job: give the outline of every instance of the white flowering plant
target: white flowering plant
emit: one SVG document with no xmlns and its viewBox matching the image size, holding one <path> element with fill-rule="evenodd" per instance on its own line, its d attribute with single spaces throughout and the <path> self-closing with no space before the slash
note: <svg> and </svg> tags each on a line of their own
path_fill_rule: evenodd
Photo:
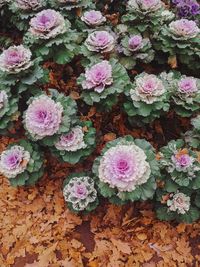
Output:
<svg viewBox="0 0 200 267">
<path fill-rule="evenodd" d="M 48 1 L 46 0 L 13 0 L 15 1 L 10 1 L 9 6 L 10 11 L 11 9 L 12 15 L 10 21 L 21 31 L 26 31 L 28 28 L 28 21 L 38 12 L 46 6 Z"/>
<path fill-rule="evenodd" d="M 173 72 L 172 76 L 169 82 L 171 89 L 171 104 L 172 108 L 176 113 L 182 117 L 190 117 L 196 113 L 200 111 L 200 79 L 191 76 L 181 75 L 181 73 L 177 72 Z"/>
<path fill-rule="evenodd" d="M 139 118 L 142 122 L 147 123 L 152 122 L 155 118 L 159 118 L 163 114 L 167 113 L 170 107 L 170 101 L 169 103 L 170 94 L 168 86 L 168 82 L 167 84 L 164 78 L 163 80 L 161 73 L 160 75 L 148 74 L 144 72 L 135 77 L 135 79 L 131 86 L 129 91 L 125 92 L 127 98 L 124 104 L 124 111 L 128 114 L 130 121 Z"/>
<path fill-rule="evenodd" d="M 39 83 L 43 83 L 47 76 L 46 74 L 47 72 L 40 66 L 41 58 L 32 59 L 32 53 L 30 49 L 22 45 L 14 46 L 16 45 L 8 47 L 10 48 L 4 50 L 0 55 L 0 84 L 7 86 L 14 86 L 16 91 L 20 93 L 21 92 L 27 90 L 30 86 L 37 82 Z"/>
<path fill-rule="evenodd" d="M 44 60 L 51 59 L 59 64 L 63 64 L 67 63 L 71 61 L 75 55 L 77 55 L 79 50 L 78 45 L 80 41 L 80 34 L 74 30 L 71 29 L 71 23 L 66 19 L 57 11 L 50 9 L 45 9 L 38 13 L 31 19 L 29 24 L 29 28 L 27 32 L 24 36 L 24 43 L 32 49 L 33 53 L 36 57 L 40 57 Z"/>
<path fill-rule="evenodd" d="M 72 211 L 76 213 L 88 213 L 94 210 L 98 205 L 99 204 L 97 191 L 94 178 L 90 173 L 73 173 L 64 180 L 63 187 L 63 195 L 66 202 L 68 208 Z"/>
<path fill-rule="evenodd" d="M 44 170 L 44 160 L 42 151 L 39 149 L 38 145 L 31 143 L 26 140 L 22 140 L 17 143 L 9 145 L 6 150 L 3 151 L 0 155 L 0 173 L 9 179 L 10 184 L 13 186 L 22 186 L 27 185 L 25 186 L 34 185 L 38 179 L 42 177 Z"/>
<path fill-rule="evenodd" d="M 168 20 L 169 16 L 164 16 L 162 12 L 165 11 L 164 6 L 161 0 L 129 0 L 127 4 L 127 13 L 122 16 L 122 21 L 123 23 L 127 23 L 129 24 L 141 32 L 148 31 L 151 33 L 156 31 L 156 30 L 160 28 L 161 24 L 161 22 L 165 22 L 165 19 Z M 171 16 L 173 15 L 172 13 Z"/>
<path fill-rule="evenodd" d="M 117 103 L 118 98 L 119 94 L 124 92 L 127 90 L 130 83 L 130 80 L 126 70 L 116 59 L 104 60 L 95 60 L 86 67 L 85 73 L 82 73 L 77 80 L 78 84 L 82 87 L 81 97 L 86 104 L 91 105 L 96 104 L 100 109 L 104 109 L 108 110 L 112 108 L 113 105 Z"/>
<path fill-rule="evenodd" d="M 24 120 L 23 121 L 27 136 L 32 140 L 35 141 L 39 140 L 42 145 L 49 146 L 53 146 L 58 139 L 60 135 L 68 132 L 77 119 L 76 115 L 77 111 L 77 106 L 75 101 L 71 99 L 71 97 L 63 95 L 54 89 L 49 89 L 48 95 L 43 93 L 37 95 L 30 98 L 27 103 L 28 107 L 23 116 Z"/>
<path fill-rule="evenodd" d="M 90 121 L 83 121 L 85 122 L 80 122 L 76 124 L 67 132 L 60 135 L 58 140 L 55 142 L 54 146 L 50 148 L 52 153 L 57 157 L 63 161 L 71 164 L 75 164 L 81 161 L 90 155 L 93 151 L 95 147 L 95 136 L 96 130 L 92 126 L 92 122 Z"/>
<path fill-rule="evenodd" d="M 18 120 L 20 113 L 18 110 L 18 103 L 19 97 L 10 93 L 10 88 L 0 85 L 0 133 L 2 134 L 6 132 L 12 128 L 13 127 L 13 123 Z"/>
<path fill-rule="evenodd" d="M 166 53 L 170 56 L 176 56 L 179 62 L 186 65 L 191 69 L 199 69 L 200 67 L 198 63 L 200 58 L 200 45 L 199 41 L 200 35 L 200 29 L 195 21 L 186 19 L 180 19 L 173 21 L 169 24 L 164 25 L 158 33 L 154 37 L 155 42 L 154 46 L 157 50 L 161 50 Z"/>
<path fill-rule="evenodd" d="M 174 140 L 170 141 L 167 145 L 161 148 L 159 153 L 160 159 L 159 161 L 161 170 L 162 178 L 165 184 L 165 188 L 167 191 L 174 190 L 178 190 L 179 187 L 186 187 L 195 190 L 200 189 L 200 164 L 197 151 L 193 151 L 190 147 L 187 147 L 183 139 Z"/>
<path fill-rule="evenodd" d="M 158 218 L 158 219 L 166 221 L 171 221 L 173 220 L 178 222 L 191 223 L 198 220 L 200 216 L 200 213 L 198 207 L 195 202 L 195 198 L 196 194 L 193 194 L 193 192 L 185 188 L 179 188 L 179 190 L 175 191 L 166 191 L 163 189 L 158 188 L 157 193 L 156 214 Z"/>
<path fill-rule="evenodd" d="M 159 176 L 159 169 L 155 154 L 154 148 L 146 140 L 140 139 L 136 139 L 134 140 L 132 136 L 126 136 L 107 143 L 100 156 L 95 159 L 93 166 L 93 172 L 96 177 L 99 192 L 104 197 L 108 198 L 110 202 L 117 204 L 123 204 L 129 201 L 133 202 L 134 201 L 152 199 L 154 195 L 156 187 L 155 179 Z"/>
</svg>

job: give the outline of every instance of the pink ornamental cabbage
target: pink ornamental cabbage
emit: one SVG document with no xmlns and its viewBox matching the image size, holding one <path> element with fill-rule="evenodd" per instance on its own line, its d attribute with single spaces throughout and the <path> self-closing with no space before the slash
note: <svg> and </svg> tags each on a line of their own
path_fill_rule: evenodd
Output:
<svg viewBox="0 0 200 267">
<path fill-rule="evenodd" d="M 106 19 L 102 14 L 100 11 L 90 10 L 92 11 L 86 11 L 81 18 L 82 22 L 83 20 L 87 25 L 92 26 L 98 26 L 102 24 L 102 23 L 106 21 Z"/>
<path fill-rule="evenodd" d="M 30 159 L 30 153 L 27 151 L 25 151 L 24 147 L 16 145 L 14 145 L 9 149 L 4 151 L 0 156 L 0 173 L 1 173 L 7 177 L 10 178 L 14 178 L 25 170 Z"/>
<path fill-rule="evenodd" d="M 170 32 L 175 36 L 179 38 L 189 39 L 194 38 L 199 34 L 200 30 L 197 25 L 195 21 L 186 19 L 179 19 L 181 20 L 172 21 L 169 25 Z"/>
<path fill-rule="evenodd" d="M 163 83 L 161 79 L 157 78 L 156 75 L 150 74 L 145 73 L 143 76 L 137 77 L 136 76 L 135 82 L 136 86 L 135 88 L 130 90 L 130 92 L 132 100 L 136 101 L 140 101 L 144 102 L 148 104 L 151 104 L 157 101 L 159 101 L 159 99 L 166 91 L 166 90 Z"/>
<path fill-rule="evenodd" d="M 83 89 L 95 89 L 93 90 L 97 92 L 100 93 L 105 89 L 105 87 L 110 85 L 113 83 L 112 72 L 112 67 L 109 63 L 108 61 L 103 61 L 101 62 L 96 64 L 89 69 L 86 69 L 85 76 L 85 80 L 82 85 L 83 87 Z"/>
<path fill-rule="evenodd" d="M 124 191 L 129 192 L 135 190 L 136 186 L 146 183 L 150 176 L 151 172 L 150 165 L 146 160 L 146 156 L 143 150 L 139 147 L 131 143 L 124 145 L 118 144 L 118 145 L 107 150 L 102 157 L 100 161 L 99 169 L 98 170 L 100 182 L 101 181 L 108 184 L 112 188 L 116 188 L 120 191 Z"/>
<path fill-rule="evenodd" d="M 62 103 L 56 102 L 49 97 L 45 95 L 41 95 L 33 100 L 25 113 L 25 120 L 24 120 L 27 131 L 37 140 L 37 139 L 41 139 L 48 136 L 52 136 L 58 132 L 62 120 L 62 116 L 63 108 L 61 104 Z"/>
<path fill-rule="evenodd" d="M 18 45 L 20 46 L 12 46 L 5 50 L 3 52 L 0 56 L 0 70 L 4 72 L 13 73 L 18 73 L 29 68 L 32 64 L 31 59 L 32 54 L 30 50 L 22 45 Z"/>
<path fill-rule="evenodd" d="M 109 32 L 105 31 L 95 31 L 89 34 L 87 40 L 86 38 L 85 44 L 89 51 L 96 52 L 104 53 L 105 52 L 109 52 L 113 50 L 115 45 L 115 41 L 114 38 Z"/>
<path fill-rule="evenodd" d="M 83 130 L 81 126 L 75 126 L 77 127 L 73 127 L 69 133 L 61 135 L 59 139 L 56 143 L 55 146 L 58 150 L 71 151 L 76 151 L 80 149 L 82 149 L 86 147 L 86 145 L 84 141 L 84 134 Z"/>
<path fill-rule="evenodd" d="M 15 0 L 15 4 L 16 4 L 18 8 L 26 11 L 27 10 L 36 10 L 42 7 L 43 1 L 44 0 Z"/>
<path fill-rule="evenodd" d="M 143 40 L 141 36 L 142 35 L 136 35 L 132 36 L 129 40 L 129 50 L 135 52 L 133 51 L 137 51 L 143 47 Z"/>
<path fill-rule="evenodd" d="M 35 36 L 42 39 L 48 39 L 53 38 L 67 31 L 64 18 L 60 13 L 56 11 L 51 9 L 47 9 L 40 12 L 33 18 L 31 19 L 30 23 L 30 27 L 29 31 Z"/>
<path fill-rule="evenodd" d="M 176 168 L 177 169 L 184 170 L 192 166 L 192 165 L 194 161 L 194 159 L 187 154 L 180 155 L 178 154 L 173 156 L 172 157 L 172 162 L 175 164 Z"/>
<path fill-rule="evenodd" d="M 71 203 L 74 210 L 76 210 L 80 211 L 86 209 L 89 204 L 94 202 L 96 200 L 97 196 L 97 192 L 95 188 L 94 187 L 94 182 L 91 178 L 87 176 L 82 176 L 84 177 L 73 177 L 65 187 L 64 186 L 63 192 L 64 198 L 66 202 L 70 202 Z"/>
<path fill-rule="evenodd" d="M 191 77 L 183 77 L 183 79 L 182 77 L 178 83 L 178 91 L 183 94 L 191 95 L 197 92 L 198 91 L 197 84 L 197 80 L 195 78 Z"/>
</svg>

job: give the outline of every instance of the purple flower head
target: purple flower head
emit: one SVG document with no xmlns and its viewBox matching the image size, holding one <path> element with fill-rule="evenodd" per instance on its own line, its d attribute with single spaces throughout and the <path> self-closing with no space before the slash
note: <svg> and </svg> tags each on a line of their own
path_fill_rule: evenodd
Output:
<svg viewBox="0 0 200 267">
<path fill-rule="evenodd" d="M 142 42 L 143 40 L 141 36 L 139 35 L 136 35 L 132 36 L 129 40 L 129 50 L 132 51 L 136 51 L 140 49 L 141 49 L 142 45 L 143 47 L 143 42 Z"/>
<path fill-rule="evenodd" d="M 192 166 L 192 165 L 194 161 L 194 159 L 187 154 L 182 154 L 179 152 L 177 153 L 176 154 L 172 156 L 172 161 L 175 165 L 177 170 L 184 170 Z"/>
<path fill-rule="evenodd" d="M 80 149 L 82 149 L 86 147 L 86 145 L 84 141 L 84 133 L 82 127 L 78 126 L 72 128 L 70 132 L 66 134 L 61 135 L 58 141 L 57 143 L 56 141 L 55 147 L 59 150 L 72 151 L 76 151 Z"/>
<path fill-rule="evenodd" d="M 89 33 L 87 40 L 86 38 L 85 44 L 89 51 L 98 52 L 105 53 L 103 52 L 108 52 L 112 51 L 115 45 L 115 41 L 113 36 L 109 33 L 106 31 L 95 31 L 90 34 Z"/>
<path fill-rule="evenodd" d="M 177 12 L 178 10 L 178 15 L 181 17 L 189 17 L 194 16 L 200 14 L 200 6 L 197 2 L 196 0 L 177 0 L 172 2 L 176 5 Z"/>
<path fill-rule="evenodd" d="M 103 61 L 101 62 L 96 64 L 89 69 L 86 69 L 85 76 L 85 80 L 82 85 L 83 87 L 83 89 L 95 89 L 93 90 L 97 92 L 100 93 L 105 89 L 105 87 L 110 85 L 113 83 L 112 72 L 112 68 L 108 61 Z"/>
<path fill-rule="evenodd" d="M 31 60 L 31 56 L 32 54 L 30 50 L 26 48 L 22 45 L 18 45 L 20 46 L 12 46 L 5 50 L 3 52 L 0 56 L 0 70 L 6 72 L 13 73 L 17 73 L 23 70 L 24 70 L 28 69 L 31 65 L 32 64 Z"/>
<path fill-rule="evenodd" d="M 99 170 L 99 180 L 105 183 L 108 183 L 111 188 L 116 188 L 120 191 L 126 191 L 130 192 L 134 190 L 136 186 L 145 183 L 149 178 L 151 172 L 149 164 L 146 160 L 146 156 L 143 150 L 132 143 L 128 143 L 122 145 L 120 144 L 107 150 L 102 157 L 100 161 Z"/>
<path fill-rule="evenodd" d="M 188 39 L 196 37 L 199 33 L 200 31 L 197 25 L 194 21 L 186 19 L 182 19 L 174 21 L 169 24 L 169 28 L 172 34 L 180 38 Z"/>
<path fill-rule="evenodd" d="M 64 197 L 66 202 L 70 202 L 72 205 L 73 209 L 78 210 L 80 211 L 86 209 L 88 205 L 89 204 L 95 201 L 97 197 L 97 192 L 95 188 L 94 187 L 94 182 L 91 178 L 87 176 L 82 176 L 84 177 L 75 177 L 70 180 L 68 184 L 64 187 L 63 192 Z"/>
<path fill-rule="evenodd" d="M 196 93 L 198 90 L 197 86 L 197 82 L 195 78 L 191 77 L 185 77 L 181 79 L 178 84 L 178 89 L 180 93 L 181 91 L 181 93 L 190 95 Z"/>
<path fill-rule="evenodd" d="M 0 172 L 4 175 L 9 178 L 13 178 L 24 171 L 30 159 L 30 154 L 27 150 L 26 152 L 22 146 L 14 145 L 16 146 L 13 146 L 9 149 L 4 151 L 0 156 Z"/>
<path fill-rule="evenodd" d="M 35 36 L 42 39 L 47 39 L 56 37 L 56 36 L 65 32 L 66 32 L 66 27 L 64 18 L 60 13 L 55 11 L 55 10 L 48 9 L 40 12 L 33 18 L 31 19 L 30 23 L 30 27 L 29 31 Z"/>
<path fill-rule="evenodd" d="M 34 138 L 35 139 L 41 139 L 47 136 L 51 136 L 57 133 L 59 129 L 62 120 L 62 116 L 63 108 L 61 104 L 59 102 L 57 103 L 49 97 L 45 95 L 41 95 L 41 96 L 35 98 L 32 102 L 28 107 L 27 111 L 25 113 L 25 121 L 24 119 L 25 126 L 27 130 Z"/>
<path fill-rule="evenodd" d="M 81 18 L 81 20 L 85 22 L 88 25 L 92 26 L 96 26 L 101 25 L 104 21 L 105 23 L 106 19 L 102 14 L 100 11 L 90 10 L 92 11 L 86 11 Z"/>
<path fill-rule="evenodd" d="M 1 115 L 1 111 L 5 106 L 6 105 L 8 100 L 8 96 L 6 92 L 4 91 L 0 91 L 0 117 Z"/>
<path fill-rule="evenodd" d="M 36 10 L 42 7 L 43 1 L 44 0 L 15 0 L 15 3 L 19 9 L 26 10 Z"/>
</svg>

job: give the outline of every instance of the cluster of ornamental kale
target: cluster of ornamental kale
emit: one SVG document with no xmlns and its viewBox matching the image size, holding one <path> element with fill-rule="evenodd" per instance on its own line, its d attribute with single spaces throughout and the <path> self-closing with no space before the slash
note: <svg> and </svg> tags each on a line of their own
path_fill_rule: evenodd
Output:
<svg viewBox="0 0 200 267">
<path fill-rule="evenodd" d="M 80 173 L 73 173 L 64 181 L 63 194 L 69 208 L 75 212 L 88 212 L 94 210 L 103 196 L 115 204 L 154 199 L 157 216 L 162 220 L 176 220 L 190 223 L 200 218 L 200 79 L 193 77 L 200 70 L 200 5 L 194 0 L 172 0 L 174 1 L 148 0 L 111 1 L 105 6 L 97 0 L 0 0 L 0 20 L 4 33 L 0 39 L 0 46 L 3 42 L 0 58 L 0 135 L 10 135 L 17 124 L 25 133 L 24 137 L 8 146 L 0 155 L 0 173 L 9 179 L 10 184 L 14 186 L 27 186 L 35 184 L 43 175 L 45 168 L 45 160 L 43 151 L 47 150 L 61 161 L 74 164 L 84 160 L 96 149 L 96 131 L 91 121 L 83 119 L 80 115 L 82 109 L 92 105 L 101 113 L 111 112 L 114 105 L 120 105 L 121 110 L 127 117 L 127 122 L 133 130 L 136 125 L 145 125 L 173 110 L 178 116 L 191 118 L 192 129 L 184 134 L 181 139 L 171 141 L 159 151 L 155 150 L 150 143 L 143 139 L 135 139 L 131 136 L 124 136 L 107 143 L 99 156 L 95 159 L 91 170 Z M 75 68 L 72 62 L 75 58 L 79 59 L 82 71 L 76 81 L 76 86 L 80 93 L 79 105 L 68 95 L 59 92 L 54 88 L 50 88 L 48 80 L 49 74 L 45 64 L 51 62 L 58 66 L 67 64 Z M 151 71 L 149 63 L 160 66 L 157 73 Z M 112 7 L 118 15 L 117 23 L 112 20 Z M 168 63 L 174 61 L 178 70 L 170 70 Z M 17 37 L 10 40 L 7 33 L 17 32 Z M 136 75 L 133 71 L 135 67 L 139 70 Z M 148 69 L 148 73 L 143 70 Z"/>
</svg>

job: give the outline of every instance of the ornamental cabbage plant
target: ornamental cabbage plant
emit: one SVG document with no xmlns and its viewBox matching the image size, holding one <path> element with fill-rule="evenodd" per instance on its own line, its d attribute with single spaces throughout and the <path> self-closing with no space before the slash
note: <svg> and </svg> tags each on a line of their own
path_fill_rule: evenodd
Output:
<svg viewBox="0 0 200 267">
<path fill-rule="evenodd" d="M 7 86 L 15 86 L 18 92 L 20 92 L 28 89 L 30 85 L 32 85 L 36 82 L 42 82 L 42 79 L 46 76 L 44 71 L 39 64 L 41 59 L 37 58 L 32 60 L 32 53 L 30 49 L 22 45 L 17 46 L 11 46 L 3 51 L 0 55 L 0 83 Z"/>
<path fill-rule="evenodd" d="M 42 177 L 44 168 L 44 164 L 43 153 L 39 149 L 38 145 L 33 144 L 26 140 L 22 140 L 15 144 L 11 144 L 7 149 L 0 154 L 0 173 L 9 179 L 10 184 L 13 186 L 34 185 L 38 179 Z"/>
<path fill-rule="evenodd" d="M 159 177 L 159 171 L 158 164 L 155 158 L 155 152 L 152 146 L 146 141 L 142 139 L 134 139 L 130 136 L 126 136 L 107 143 L 100 156 L 94 161 L 93 168 L 93 172 L 97 179 L 98 188 L 101 195 L 108 198 L 110 202 L 117 204 L 122 204 L 131 201 L 144 200 L 153 198 L 155 192 L 156 186 L 155 180 L 158 175 Z"/>
<path fill-rule="evenodd" d="M 12 12 L 11 20 L 12 22 L 19 30 L 24 31 L 28 29 L 28 21 L 29 21 L 31 17 L 33 17 L 36 13 L 47 5 L 47 0 L 16 0 L 14 1 L 10 1 L 10 3 L 9 7 Z"/>
<path fill-rule="evenodd" d="M 79 37 L 77 32 L 71 29 L 71 25 L 69 21 L 62 16 L 59 12 L 52 9 L 45 9 L 38 13 L 31 19 L 29 24 L 30 26 L 28 31 L 24 37 L 24 43 L 30 47 L 36 56 L 41 56 L 44 60 L 48 58 L 53 58 L 53 60 L 60 64 L 68 63 L 74 56 L 77 52 L 77 42 Z"/>
<path fill-rule="evenodd" d="M 121 40 L 120 59 L 120 63 L 126 67 L 128 69 L 132 69 L 135 65 L 137 60 L 142 62 L 145 63 L 150 63 L 154 58 L 154 51 L 152 48 L 151 42 L 150 42 L 149 38 L 143 38 L 143 37 L 140 33 L 137 33 L 133 34 L 127 35 Z"/>
<path fill-rule="evenodd" d="M 12 128 L 13 124 L 14 121 L 18 120 L 19 114 L 20 114 L 18 110 L 18 97 L 11 94 L 10 90 L 9 89 L 11 88 L 3 87 L 1 85 L 0 90 L 0 133 L 2 134 Z"/>
<path fill-rule="evenodd" d="M 177 72 L 177 73 L 171 75 L 169 72 L 169 76 L 171 76 L 168 80 L 170 84 L 172 92 L 172 106 L 176 113 L 182 117 L 189 117 L 195 113 L 196 112 L 200 111 L 200 79 L 195 78 L 191 76 L 181 75 L 181 74 Z"/>
<path fill-rule="evenodd" d="M 108 61 L 106 60 L 99 60 L 95 61 L 86 67 L 85 73 L 80 75 L 78 79 L 78 83 L 82 88 L 82 92 L 81 97 L 87 105 L 92 105 L 97 102 L 98 107 L 102 109 L 110 109 L 117 102 L 117 98 L 119 94 L 126 91 L 129 84 L 129 78 L 127 73 L 125 69 L 122 65 L 118 63 L 116 59 L 112 59 Z"/>
<path fill-rule="evenodd" d="M 126 102 L 124 104 L 124 108 L 129 117 L 130 121 L 139 118 L 145 123 L 151 122 L 152 121 L 168 111 L 170 106 L 169 99 L 170 93 L 168 89 L 168 85 L 162 77 L 162 74 L 157 76 L 153 74 L 148 74 L 144 72 L 135 77 L 135 81 L 132 84 L 130 90 L 126 92 L 127 98 Z"/>
<path fill-rule="evenodd" d="M 80 122 L 75 125 L 67 132 L 60 135 L 58 140 L 55 143 L 53 147 L 51 147 L 51 150 L 54 155 L 63 161 L 68 163 L 75 164 L 84 159 L 91 154 L 94 149 L 95 145 L 95 136 L 96 130 L 92 126 L 92 122 L 88 121 L 84 121 L 86 122 Z"/>
<path fill-rule="evenodd" d="M 116 37 L 114 33 L 108 30 L 95 30 L 91 32 L 90 32 L 87 37 L 84 43 L 81 48 L 81 51 L 82 53 L 86 58 L 91 59 L 92 55 L 94 57 L 99 57 L 103 58 L 105 54 L 106 55 L 109 55 L 113 53 L 115 49 L 116 41 Z"/>
<path fill-rule="evenodd" d="M 198 63 L 200 56 L 200 43 L 199 45 L 200 30 L 196 22 L 192 20 L 184 19 L 180 19 L 171 22 L 171 23 L 162 27 L 161 31 L 157 34 L 154 46 L 158 49 L 169 54 L 171 56 L 177 55 L 178 58 L 182 64 L 186 64 L 189 68 L 194 69 L 199 69 L 199 65 Z"/>
<path fill-rule="evenodd" d="M 67 205 L 70 210 L 76 213 L 80 212 L 84 212 L 87 213 L 95 209 L 98 205 L 98 197 L 93 176 L 91 174 L 83 173 L 74 173 L 65 179 L 63 186 L 63 195 Z"/>
<path fill-rule="evenodd" d="M 127 4 L 127 12 L 126 14 L 122 16 L 122 22 L 127 23 L 132 26 L 132 24 L 136 30 L 137 28 L 140 32 L 149 31 L 150 33 L 156 31 L 156 29 L 160 27 L 160 24 L 162 20 L 162 13 L 165 9 L 163 4 L 161 0 L 129 0 Z"/>
<path fill-rule="evenodd" d="M 165 183 L 165 189 L 168 191 L 172 190 L 177 190 L 181 187 L 186 187 L 195 190 L 200 188 L 200 165 L 198 155 L 198 153 L 185 145 L 184 140 L 179 139 L 175 141 L 174 140 L 170 141 L 167 146 L 162 147 L 160 151 L 160 164 L 161 172 L 162 176 L 161 176 Z"/>
<path fill-rule="evenodd" d="M 185 189 L 181 189 L 174 192 L 168 192 L 162 189 L 157 191 L 157 195 L 156 214 L 158 218 L 158 219 L 168 221 L 174 220 L 178 222 L 191 223 L 199 219 L 200 215 L 200 213 L 194 200 L 195 195 L 192 192 Z"/>
<path fill-rule="evenodd" d="M 42 94 L 31 97 L 28 102 L 28 107 L 24 114 L 24 125 L 27 134 L 29 138 L 35 141 L 41 140 L 42 144 L 49 146 L 53 146 L 58 139 L 60 135 L 68 132 L 75 121 L 76 123 L 76 117 L 77 107 L 75 101 L 70 98 L 58 93 L 56 90 L 50 90 L 50 95 Z"/>
</svg>

